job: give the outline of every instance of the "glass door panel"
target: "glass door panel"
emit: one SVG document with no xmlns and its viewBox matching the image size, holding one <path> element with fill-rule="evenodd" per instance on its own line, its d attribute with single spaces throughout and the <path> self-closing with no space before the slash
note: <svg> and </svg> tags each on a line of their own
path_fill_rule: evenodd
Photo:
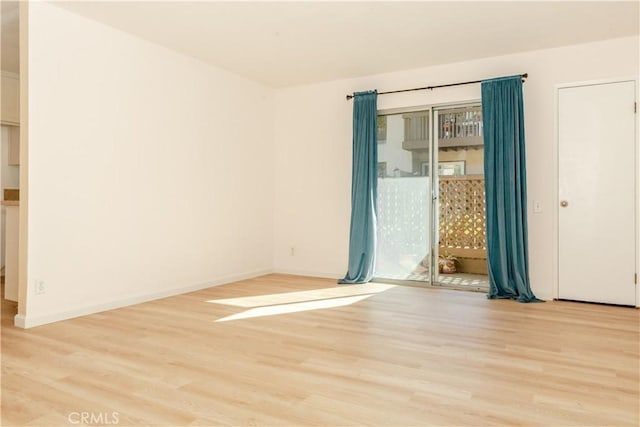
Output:
<svg viewBox="0 0 640 427">
<path fill-rule="evenodd" d="M 437 173 L 435 177 L 437 193 L 436 217 L 434 223 L 438 238 L 434 243 L 434 251 L 437 252 L 438 266 L 434 282 L 439 284 L 460 287 L 479 288 L 488 288 L 486 260 L 485 201 L 484 184 L 484 152 L 482 132 L 482 119 L 481 104 L 452 108 L 443 108 L 434 111 L 434 121 L 436 125 L 434 132 L 435 146 L 433 163 L 437 162 Z"/>
<path fill-rule="evenodd" d="M 432 258 L 431 253 L 432 239 L 430 231 L 432 222 L 431 212 L 430 157 L 430 122 L 431 110 L 378 116 L 378 214 L 377 235 L 378 239 L 375 274 L 377 278 L 400 280 L 410 280 L 431 283 L 432 267 Z"/>
</svg>

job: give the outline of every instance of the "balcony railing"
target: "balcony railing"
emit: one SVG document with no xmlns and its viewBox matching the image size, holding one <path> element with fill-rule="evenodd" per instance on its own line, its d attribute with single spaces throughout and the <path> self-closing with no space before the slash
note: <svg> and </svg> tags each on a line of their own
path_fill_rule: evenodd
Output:
<svg viewBox="0 0 640 427">
<path fill-rule="evenodd" d="M 486 250 L 486 220 L 484 179 L 483 175 L 469 175 L 465 176 L 439 177 L 439 205 L 440 209 L 439 230 L 440 248 L 446 250 L 465 249 L 470 254 L 480 254 Z"/>
<path fill-rule="evenodd" d="M 380 277 L 391 278 L 409 274 L 420 266 L 427 268 L 431 245 L 429 205 L 431 199 L 430 194 L 429 177 L 382 178 L 378 182 L 378 241 L 376 270 Z M 486 245 L 484 177 L 479 175 L 439 177 L 439 255 L 454 255 L 459 260 L 458 271 L 465 273 L 486 274 Z"/>
<path fill-rule="evenodd" d="M 486 218 L 484 180 L 484 175 L 468 175 L 464 176 L 439 177 L 439 204 L 440 208 L 439 227 L 439 254 L 444 255 L 454 255 L 458 260 L 458 271 L 464 273 L 487 274 L 486 237 Z"/>
<path fill-rule="evenodd" d="M 483 142 L 483 127 L 481 106 L 477 106 L 443 111 L 438 114 L 438 134 L 439 148 L 444 149 L 462 147 L 471 147 L 482 146 Z"/>
<path fill-rule="evenodd" d="M 483 129 L 482 112 L 480 106 L 475 106 L 443 110 L 438 113 L 437 133 L 438 141 L 438 148 L 444 150 L 469 147 L 474 148 L 483 145 Z M 403 114 L 404 126 L 404 132 L 403 149 L 413 151 L 427 150 L 429 139 L 429 112 L 418 112 Z M 378 128 L 380 133 L 380 118 Z"/>
</svg>

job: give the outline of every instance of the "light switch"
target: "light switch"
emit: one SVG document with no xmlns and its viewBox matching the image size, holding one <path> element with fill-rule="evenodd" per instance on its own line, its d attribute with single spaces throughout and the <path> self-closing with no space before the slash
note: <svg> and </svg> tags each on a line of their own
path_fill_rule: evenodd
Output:
<svg viewBox="0 0 640 427">
<path fill-rule="evenodd" d="M 533 205 L 533 212 L 536 213 L 541 213 L 542 211 L 542 206 L 541 201 L 537 200 L 534 200 Z"/>
</svg>

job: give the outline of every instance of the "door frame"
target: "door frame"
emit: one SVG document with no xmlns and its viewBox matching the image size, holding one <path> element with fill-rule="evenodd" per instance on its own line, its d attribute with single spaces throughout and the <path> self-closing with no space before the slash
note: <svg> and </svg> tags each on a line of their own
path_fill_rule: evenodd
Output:
<svg viewBox="0 0 640 427">
<path fill-rule="evenodd" d="M 554 85 L 554 133 L 552 154 L 553 174 L 553 182 L 552 201 L 553 205 L 552 214 L 552 258 L 553 296 L 556 301 L 559 297 L 559 206 L 560 201 L 559 194 L 559 124 L 558 120 L 559 108 L 559 94 L 561 89 L 577 87 L 590 86 L 615 83 L 634 82 L 636 108 L 640 97 L 639 80 L 637 76 L 623 77 L 582 81 Z M 634 194 L 635 250 L 635 270 L 637 276 L 640 263 L 640 225 L 638 212 L 640 211 L 639 200 L 640 202 L 639 192 L 640 182 L 639 178 L 640 152 L 638 148 L 640 121 L 639 122 L 640 112 L 636 110 L 635 119 L 634 144 L 634 164 L 635 190 Z M 640 284 L 636 283 L 635 292 L 635 307 L 640 307 L 640 294 L 639 290 Z"/>
</svg>

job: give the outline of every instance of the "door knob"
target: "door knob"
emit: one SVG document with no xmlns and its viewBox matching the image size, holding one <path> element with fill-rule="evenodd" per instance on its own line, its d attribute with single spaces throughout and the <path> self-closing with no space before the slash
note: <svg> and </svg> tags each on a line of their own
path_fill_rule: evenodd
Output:
<svg viewBox="0 0 640 427">
<path fill-rule="evenodd" d="M 560 203 L 561 207 L 567 207 L 568 205 L 568 201 L 564 200 L 563 199 Z"/>
</svg>

